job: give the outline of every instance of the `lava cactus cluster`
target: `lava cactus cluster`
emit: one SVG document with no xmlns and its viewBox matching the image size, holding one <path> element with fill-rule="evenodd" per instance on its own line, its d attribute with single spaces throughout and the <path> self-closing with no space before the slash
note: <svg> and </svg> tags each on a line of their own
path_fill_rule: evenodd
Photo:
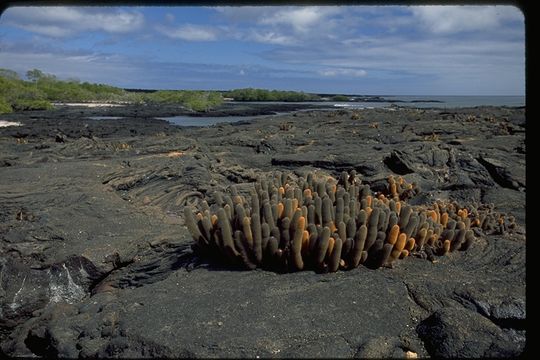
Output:
<svg viewBox="0 0 540 360">
<path fill-rule="evenodd" d="M 389 177 L 386 190 L 375 194 L 367 184 L 363 184 L 354 171 L 343 172 L 338 179 L 309 173 L 304 177 L 294 177 L 290 174 L 278 172 L 254 183 L 249 194 L 241 195 L 236 187 L 230 187 L 228 193 L 215 192 L 210 200 L 211 206 L 206 201 L 202 201 L 202 208 L 196 215 L 189 206 L 185 208 L 185 223 L 196 242 L 192 246 L 197 254 L 214 258 L 250 269 L 259 267 L 284 272 L 311 269 L 322 272 L 334 272 L 340 269 L 353 269 L 361 264 L 373 268 L 391 266 L 397 260 L 414 254 L 442 255 L 458 250 L 467 250 L 475 240 L 474 228 L 487 229 L 514 227 L 513 221 L 498 214 L 489 207 L 461 207 L 457 204 L 438 201 L 428 206 L 410 206 L 403 200 L 413 195 L 417 188 L 400 178 Z"/>
</svg>

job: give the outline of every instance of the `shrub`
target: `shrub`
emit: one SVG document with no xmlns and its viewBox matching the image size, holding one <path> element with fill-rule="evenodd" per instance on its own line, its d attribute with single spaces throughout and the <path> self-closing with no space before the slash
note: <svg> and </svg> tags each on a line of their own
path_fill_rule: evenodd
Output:
<svg viewBox="0 0 540 360">
<path fill-rule="evenodd" d="M 41 110 L 48 110 L 53 108 L 53 107 L 49 101 L 45 100 L 16 100 L 12 105 L 13 110 L 18 111 Z"/>
<path fill-rule="evenodd" d="M 332 101 L 337 101 L 344 102 L 349 101 L 349 97 L 344 95 L 336 95 L 331 98 Z"/>
<path fill-rule="evenodd" d="M 233 98 L 236 101 L 294 101 L 296 102 L 301 101 L 313 101 L 320 100 L 319 96 L 312 94 L 308 94 L 303 92 L 270 90 L 249 88 L 245 88 L 243 89 L 237 89 L 226 92 L 225 96 Z"/>
<path fill-rule="evenodd" d="M 11 113 L 13 110 L 11 106 L 5 99 L 0 97 L 0 114 Z"/>
</svg>

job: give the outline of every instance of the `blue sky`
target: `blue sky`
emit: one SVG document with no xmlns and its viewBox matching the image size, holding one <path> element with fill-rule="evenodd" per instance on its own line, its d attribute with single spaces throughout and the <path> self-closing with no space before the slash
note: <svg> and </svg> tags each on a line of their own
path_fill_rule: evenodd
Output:
<svg viewBox="0 0 540 360">
<path fill-rule="evenodd" d="M 523 14 L 516 7 L 508 6 L 343 6 L 143 7 L 59 7 L 16 7 L 7 9 L 0 18 L 0 67 L 12 69 L 23 75 L 27 70 L 36 68 L 64 79 L 71 78 L 132 88 L 177 89 L 229 89 L 251 87 L 325 93 L 424 95 L 525 95 L 525 35 Z"/>
</svg>

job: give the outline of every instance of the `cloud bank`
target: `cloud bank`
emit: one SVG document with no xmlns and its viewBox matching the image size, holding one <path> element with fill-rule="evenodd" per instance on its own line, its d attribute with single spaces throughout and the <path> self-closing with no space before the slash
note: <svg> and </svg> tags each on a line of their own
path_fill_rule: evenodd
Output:
<svg viewBox="0 0 540 360">
<path fill-rule="evenodd" d="M 64 37 L 76 35 L 85 31 L 102 31 L 110 33 L 127 33 L 141 29 L 144 24 L 144 15 L 137 11 L 115 10 L 78 7 L 54 6 L 50 7 L 19 7 L 9 8 L 6 12 L 7 24 L 11 25 L 30 32 L 53 37 Z"/>
<path fill-rule="evenodd" d="M 22 71 L 35 67 L 69 77 L 84 78 L 83 72 L 90 77 L 114 80 L 116 84 L 144 84 L 148 87 L 177 87 L 231 88 L 241 86 L 275 87 L 319 92 L 429 94 L 524 94 L 525 72 L 524 17 L 517 8 L 510 6 L 286 6 L 127 8 L 60 7 L 9 8 L 1 17 L 0 26 L 3 35 L 0 39 L 2 66 Z"/>
</svg>

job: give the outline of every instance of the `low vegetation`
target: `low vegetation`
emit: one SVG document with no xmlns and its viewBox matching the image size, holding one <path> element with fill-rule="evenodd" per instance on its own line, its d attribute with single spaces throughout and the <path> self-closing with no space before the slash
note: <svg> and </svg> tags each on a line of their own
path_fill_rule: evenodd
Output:
<svg viewBox="0 0 540 360">
<path fill-rule="evenodd" d="M 224 97 L 240 101 L 279 101 L 286 102 L 319 101 L 323 100 L 319 95 L 293 91 L 286 91 L 246 88 L 220 92 L 216 91 L 172 90 L 145 91 L 141 90 L 128 90 L 108 85 L 83 82 L 76 79 L 60 80 L 54 75 L 45 73 L 39 69 L 35 69 L 27 71 L 23 80 L 16 71 L 6 69 L 0 69 L 0 114 L 16 111 L 33 110 L 44 110 L 51 109 L 54 102 L 100 102 L 121 103 L 172 104 L 182 106 L 189 110 L 200 112 L 208 111 L 222 104 Z M 338 101 L 349 101 L 348 97 L 341 95 L 336 95 L 331 100 Z"/>
<path fill-rule="evenodd" d="M 332 101 L 336 101 L 345 102 L 350 101 L 349 97 L 344 95 L 336 95 L 331 98 Z"/>
<path fill-rule="evenodd" d="M 218 92 L 179 90 L 173 90 L 150 92 L 133 92 L 109 85 L 81 82 L 76 79 L 60 80 L 54 75 L 45 73 L 37 69 L 29 70 L 26 74 L 26 80 L 22 79 L 17 72 L 7 69 L 0 69 L 0 113 L 7 113 L 15 111 L 32 110 L 46 110 L 52 108 L 52 102 L 90 102 L 133 103 L 176 104 L 194 111 L 206 111 L 222 103 L 222 95 Z"/>
<path fill-rule="evenodd" d="M 232 98 L 236 101 L 283 101 L 287 102 L 310 101 L 316 101 L 321 99 L 318 95 L 305 93 L 304 92 L 286 91 L 270 90 L 250 88 L 246 88 L 242 89 L 237 89 L 226 92 L 223 95 L 227 97 Z"/>
<path fill-rule="evenodd" d="M 180 104 L 194 111 L 206 111 L 219 105 L 223 102 L 222 95 L 218 92 L 198 91 L 188 90 L 162 90 L 150 93 L 147 93 L 143 95 L 144 102 L 158 104 Z"/>
</svg>

